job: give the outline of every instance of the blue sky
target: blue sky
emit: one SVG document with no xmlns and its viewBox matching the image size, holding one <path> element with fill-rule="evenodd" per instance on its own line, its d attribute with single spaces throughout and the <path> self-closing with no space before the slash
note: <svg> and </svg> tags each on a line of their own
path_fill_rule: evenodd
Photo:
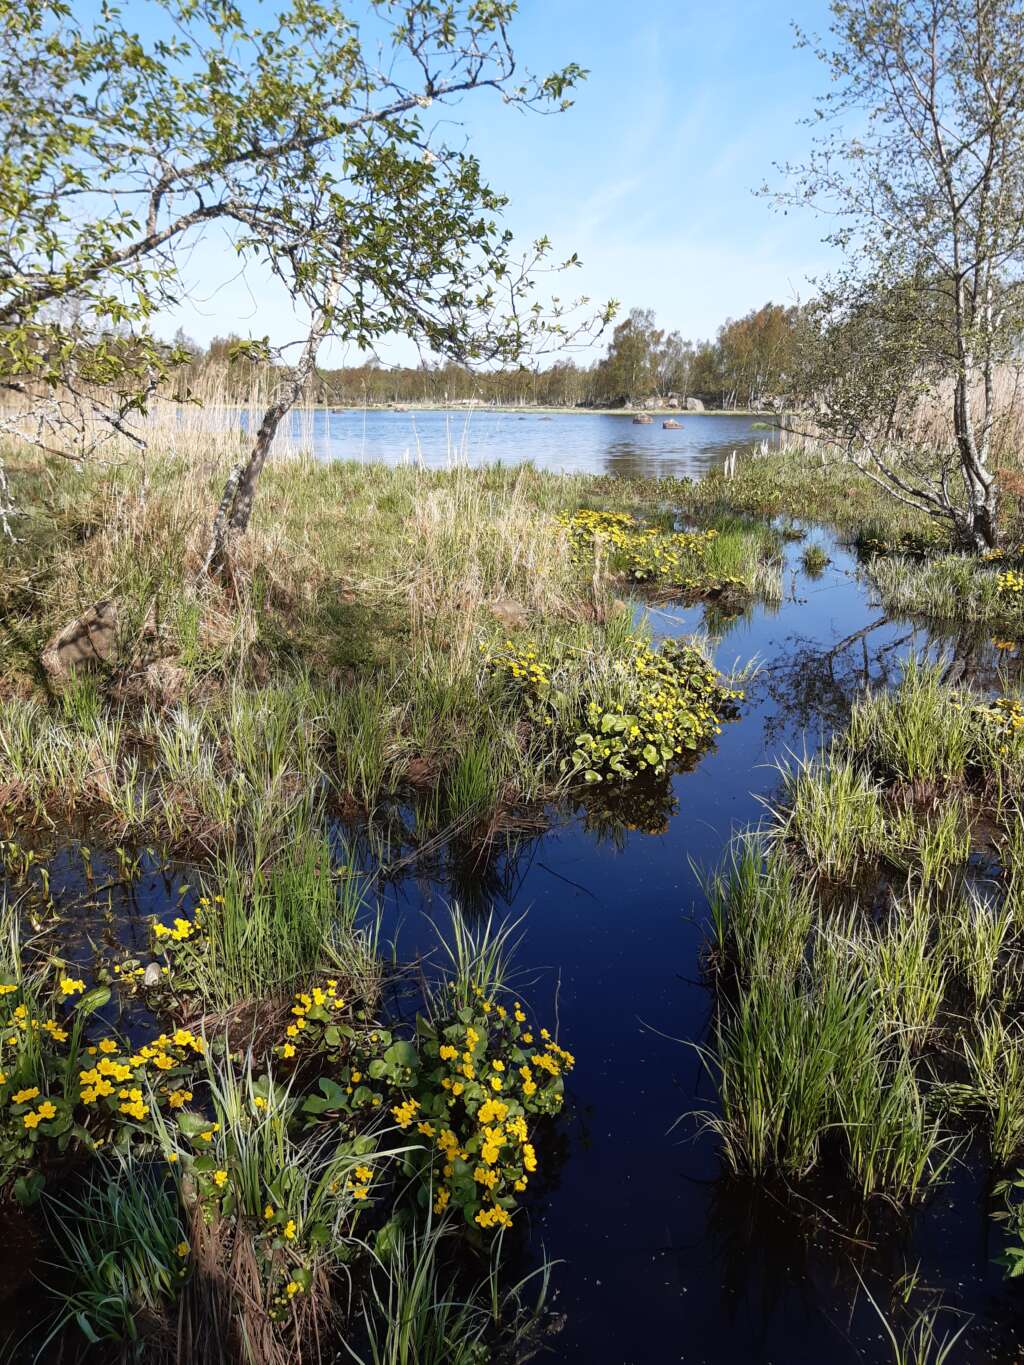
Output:
<svg viewBox="0 0 1024 1365">
<path fill-rule="evenodd" d="M 591 71 L 568 114 L 544 117 L 522 113 L 485 94 L 465 101 L 457 115 L 493 186 L 512 196 L 506 220 L 524 244 L 546 232 L 560 258 L 577 251 L 584 265 L 559 284 L 559 291 L 654 308 L 661 323 L 692 338 L 711 336 L 723 320 L 769 301 L 790 303 L 808 294 L 808 279 L 829 266 L 829 252 L 820 242 L 825 226 L 809 212 L 783 215 L 751 192 L 766 179 L 777 182 L 772 162 L 798 158 L 810 135 L 800 124 L 828 79 L 810 51 L 795 51 L 791 20 L 812 31 L 827 29 L 827 0 L 720 0 L 717 5 L 674 0 L 523 0 L 513 35 L 518 56 L 534 71 L 543 73 L 574 60 Z M 166 320 L 202 342 L 231 331 L 289 341 L 301 327 L 285 297 L 257 272 L 238 278 L 236 260 L 224 238 L 214 233 L 195 249 L 187 265 L 195 299 Z M 322 360 L 338 364 L 358 356 L 333 342 Z M 407 342 L 382 350 L 388 361 L 413 358 Z"/>
</svg>

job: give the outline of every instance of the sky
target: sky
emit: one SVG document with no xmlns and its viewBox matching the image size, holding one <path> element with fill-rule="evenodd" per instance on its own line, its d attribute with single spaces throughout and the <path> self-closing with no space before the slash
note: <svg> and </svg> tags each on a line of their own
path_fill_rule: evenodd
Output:
<svg viewBox="0 0 1024 1365">
<path fill-rule="evenodd" d="M 809 210 L 783 214 L 753 192 L 765 182 L 782 183 L 772 163 L 799 159 L 810 134 L 801 124 L 829 79 L 811 52 L 795 49 L 792 21 L 815 33 L 827 30 L 827 0 L 701 0 L 523 0 L 512 34 L 518 58 L 533 71 L 545 73 L 574 60 L 590 71 L 568 113 L 551 116 L 523 113 L 485 92 L 466 100 L 456 113 L 491 185 L 511 196 L 505 219 L 523 245 L 546 233 L 559 259 L 578 252 L 583 266 L 558 282 L 558 293 L 654 309 L 660 324 L 695 339 L 713 336 L 722 322 L 770 301 L 789 304 L 809 294 L 809 281 L 829 267 L 831 251 L 820 242 L 827 226 Z M 216 230 L 195 247 L 186 263 L 192 298 L 164 320 L 168 334 L 179 326 L 200 344 L 227 333 L 264 336 L 281 345 L 301 334 L 302 322 L 279 286 L 252 267 L 242 278 L 230 243 Z M 360 354 L 335 340 L 322 353 L 321 364 L 357 363 Z M 416 359 L 410 343 L 398 341 L 382 346 L 381 358 L 396 364 Z"/>
</svg>

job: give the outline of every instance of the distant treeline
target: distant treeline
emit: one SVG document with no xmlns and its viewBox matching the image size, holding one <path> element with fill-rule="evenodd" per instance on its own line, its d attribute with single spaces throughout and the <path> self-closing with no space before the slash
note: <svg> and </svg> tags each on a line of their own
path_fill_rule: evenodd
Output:
<svg viewBox="0 0 1024 1365">
<path fill-rule="evenodd" d="M 565 357 L 540 370 L 516 369 L 482 372 L 452 363 L 391 368 L 376 362 L 318 371 L 311 400 L 329 405 L 345 406 L 460 403 L 470 401 L 503 405 L 582 406 L 605 407 L 640 404 L 654 400 L 696 398 L 712 408 L 762 408 L 784 399 L 793 355 L 797 310 L 770 303 L 722 326 L 714 340 L 693 342 L 658 327 L 652 310 L 634 309 L 613 331 L 605 357 L 587 366 Z M 267 381 L 266 365 L 239 353 L 238 337 L 216 338 L 205 352 L 181 336 L 178 340 L 193 356 L 180 373 L 181 390 L 203 387 L 214 375 L 229 397 L 244 402 L 258 381 Z"/>
</svg>

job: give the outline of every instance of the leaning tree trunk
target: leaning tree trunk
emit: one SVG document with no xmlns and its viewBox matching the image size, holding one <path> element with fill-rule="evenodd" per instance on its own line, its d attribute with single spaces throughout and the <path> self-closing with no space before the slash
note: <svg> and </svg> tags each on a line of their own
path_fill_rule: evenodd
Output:
<svg viewBox="0 0 1024 1365">
<path fill-rule="evenodd" d="M 213 523 L 202 572 L 214 576 L 222 574 L 228 562 L 232 540 L 245 532 L 249 524 L 258 481 L 275 435 L 282 420 L 298 400 L 314 371 L 319 347 L 329 329 L 339 289 L 335 286 L 324 306 L 316 312 L 300 357 L 275 402 L 265 411 L 248 460 L 234 467 L 229 475 Z"/>
</svg>

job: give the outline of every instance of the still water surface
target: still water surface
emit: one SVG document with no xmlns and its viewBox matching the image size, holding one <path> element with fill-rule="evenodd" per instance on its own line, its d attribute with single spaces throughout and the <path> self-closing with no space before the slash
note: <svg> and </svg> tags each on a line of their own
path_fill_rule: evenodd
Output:
<svg viewBox="0 0 1024 1365">
<path fill-rule="evenodd" d="M 523 993 L 543 1019 L 556 1012 L 561 1040 L 577 1057 L 556 1142 L 543 1153 L 544 1176 L 520 1220 L 517 1256 L 526 1270 L 544 1250 L 555 1259 L 555 1306 L 567 1319 L 547 1358 L 590 1365 L 811 1365 L 889 1361 L 891 1356 L 857 1279 L 859 1273 L 883 1305 L 901 1276 L 919 1267 L 920 1281 L 973 1320 L 951 1362 L 1019 1362 L 1020 1299 L 993 1263 L 1000 1240 L 982 1170 L 966 1160 L 924 1208 L 911 1219 L 893 1215 L 861 1242 L 839 1221 L 827 1232 L 840 1192 L 819 1189 L 807 1203 L 724 1176 L 713 1140 L 694 1117 L 715 1102 L 695 1046 L 705 1039 L 711 999 L 700 977 L 707 911 L 698 869 L 717 866 L 734 832 L 757 821 L 779 785 L 778 762 L 821 745 L 862 687 L 891 685 L 911 652 L 984 674 L 995 663 L 989 641 L 938 636 L 878 611 L 852 558 L 825 533 L 810 532 L 832 557 L 820 578 L 798 568 L 799 543 L 787 546 L 786 597 L 778 608 L 755 607 L 731 623 L 705 620 L 702 608 L 660 611 L 651 618 L 662 635 L 686 634 L 707 624 L 719 635 L 718 666 L 761 662 L 736 721 L 725 726 L 714 749 L 648 801 L 635 800 L 618 824 L 582 810 L 559 815 L 549 832 L 502 847 L 484 866 L 450 848 L 431 864 L 375 885 L 388 939 L 395 935 L 404 957 L 436 947 L 432 922 L 444 923 L 448 903 L 523 917 L 518 958 Z M 152 869 L 125 898 L 119 919 L 81 928 L 145 949 L 149 916 L 174 904 L 181 872 Z M 53 869 L 53 892 L 73 891 L 82 874 L 74 846 L 64 849 Z M 591 418 L 565 420 L 581 441 Z"/>
<path fill-rule="evenodd" d="M 680 430 L 664 430 L 660 416 L 647 425 L 635 425 L 629 415 L 606 415 L 582 412 L 550 414 L 484 410 L 460 411 L 320 410 L 292 412 L 290 427 L 277 437 L 283 443 L 308 449 L 318 458 L 368 460 L 390 463 L 417 462 L 431 468 L 443 468 L 458 462 L 520 464 L 528 461 L 545 470 L 641 477 L 673 476 L 697 478 L 721 462 L 733 450 L 746 451 L 773 433 L 765 427 L 769 419 L 725 415 L 677 414 Z M 243 413 L 243 426 L 252 420 Z"/>
</svg>

